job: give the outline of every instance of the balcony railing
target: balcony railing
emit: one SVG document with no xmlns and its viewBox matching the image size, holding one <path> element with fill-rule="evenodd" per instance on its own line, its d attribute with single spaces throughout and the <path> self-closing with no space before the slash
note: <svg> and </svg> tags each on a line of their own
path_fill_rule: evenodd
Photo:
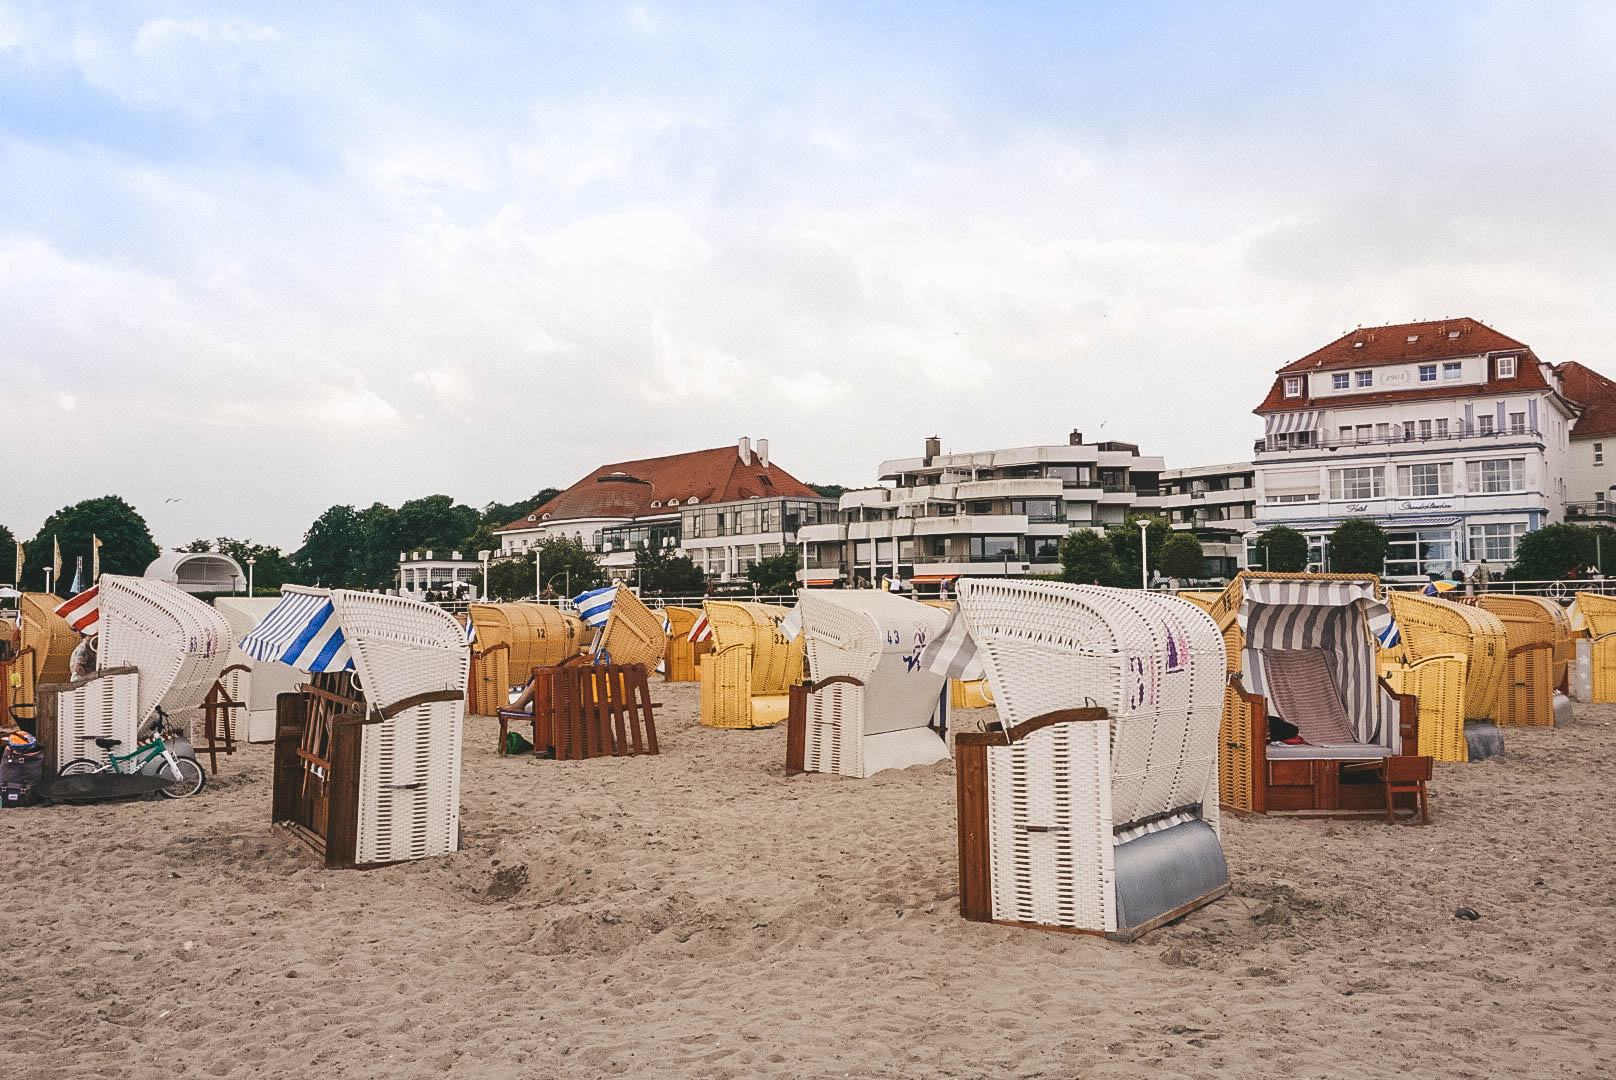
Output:
<svg viewBox="0 0 1616 1080">
<path fill-rule="evenodd" d="M 1512 427 L 1490 431 L 1463 431 L 1461 426 L 1445 434 L 1411 435 L 1401 432 L 1382 437 L 1320 439 L 1302 446 L 1290 445 L 1282 447 L 1274 443 L 1273 437 L 1255 440 L 1254 448 L 1255 453 L 1324 450 L 1379 445 L 1399 445 L 1415 443 L 1443 442 L 1457 440 L 1511 440 L 1531 437 L 1542 442 L 1544 436 L 1536 428 Z"/>
<path fill-rule="evenodd" d="M 1567 517 L 1573 519 L 1604 518 L 1616 518 L 1616 502 L 1605 501 L 1603 502 L 1585 502 L 1567 503 L 1565 509 Z"/>
</svg>

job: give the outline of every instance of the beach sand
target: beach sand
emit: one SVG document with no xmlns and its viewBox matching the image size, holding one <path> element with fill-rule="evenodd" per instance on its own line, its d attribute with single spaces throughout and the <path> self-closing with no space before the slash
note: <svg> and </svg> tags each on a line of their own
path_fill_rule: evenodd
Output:
<svg viewBox="0 0 1616 1080">
<path fill-rule="evenodd" d="M 270 748 L 256 745 L 224 762 L 200 799 L 0 812 L 0 850 L 8 883 L 0 997 L 0 1076 L 9 1078 L 286 1077 L 1144 1077 L 1596 1077 L 1615 1071 L 1616 707 L 1580 706 L 1576 722 L 1558 730 L 1510 730 L 1505 759 L 1436 768 L 1430 826 L 1224 817 L 1232 895 L 1135 943 L 963 922 L 957 914 L 953 768 L 947 763 L 859 780 L 783 774 L 784 729 L 740 733 L 699 728 L 696 686 L 656 684 L 662 756 L 569 763 L 496 757 L 493 721 L 468 720 L 462 777 L 464 850 L 449 857 L 366 872 L 330 871 L 270 824 Z"/>
</svg>

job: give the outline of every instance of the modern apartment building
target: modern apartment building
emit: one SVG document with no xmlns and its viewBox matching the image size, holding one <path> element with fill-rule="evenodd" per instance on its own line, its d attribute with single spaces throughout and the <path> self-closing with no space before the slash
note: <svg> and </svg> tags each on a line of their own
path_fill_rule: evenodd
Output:
<svg viewBox="0 0 1616 1080">
<path fill-rule="evenodd" d="M 1496 571 L 1513 561 L 1519 537 L 1564 515 L 1572 426 L 1580 410 L 1565 394 L 1560 373 L 1536 357 L 1529 346 L 1468 318 L 1357 329 L 1279 369 L 1269 394 L 1254 411 L 1265 420 L 1266 436 L 1255 445 L 1258 528 L 1284 524 L 1307 534 L 1314 551 L 1313 569 L 1327 569 L 1323 541 L 1346 518 L 1370 518 L 1387 530 L 1391 544 L 1385 575 L 1395 579 L 1416 579 L 1431 571 L 1471 570 L 1483 561 Z"/>
<path fill-rule="evenodd" d="M 499 529 L 502 556 L 523 554 L 542 538 L 571 537 L 592 547 L 614 579 L 632 581 L 636 550 L 650 547 L 679 547 L 715 581 L 739 580 L 754 561 L 781 553 L 796 542 L 799 527 L 834 517 L 836 500 L 823 498 L 770 460 L 768 440 L 741 438 L 736 445 L 602 466 L 530 514 Z"/>
<path fill-rule="evenodd" d="M 1201 541 L 1208 577 L 1232 577 L 1246 566 L 1247 535 L 1256 528 L 1256 491 L 1254 466 L 1248 462 L 1165 470 L 1160 475 L 1160 512 L 1175 530 L 1191 532 Z"/>
<path fill-rule="evenodd" d="M 1058 543 L 1073 528 L 1118 526 L 1140 504 L 1157 505 L 1161 457 L 1141 456 L 1137 446 L 1119 442 L 1084 443 L 1081 432 L 1072 432 L 1067 443 L 943 455 L 939 438 L 927 439 L 923 456 L 882 462 L 878 476 L 883 486 L 847 491 L 840 499 L 837 520 L 803 526 L 796 535 L 805 552 L 799 578 L 809 585 L 876 583 L 886 576 L 932 591 L 945 581 L 962 576 L 1018 576 L 1059 573 Z"/>
</svg>

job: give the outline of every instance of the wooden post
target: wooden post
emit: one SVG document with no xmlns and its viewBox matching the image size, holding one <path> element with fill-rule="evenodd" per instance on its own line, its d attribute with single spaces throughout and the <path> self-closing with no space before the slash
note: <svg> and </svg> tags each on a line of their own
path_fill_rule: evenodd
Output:
<svg viewBox="0 0 1616 1080">
<path fill-rule="evenodd" d="M 987 794 L 987 744 L 967 738 L 967 733 L 956 733 L 955 761 L 957 784 L 958 867 L 961 917 L 971 921 L 991 921 L 992 913 Z"/>
</svg>

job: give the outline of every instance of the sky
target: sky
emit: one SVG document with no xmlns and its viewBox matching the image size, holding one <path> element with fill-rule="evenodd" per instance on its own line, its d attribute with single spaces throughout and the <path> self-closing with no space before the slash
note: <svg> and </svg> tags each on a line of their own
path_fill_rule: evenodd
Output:
<svg viewBox="0 0 1616 1080">
<path fill-rule="evenodd" d="M 1467 314 L 1529 344 L 1544 361 L 1576 360 L 1616 376 L 1610 345 L 1616 281 L 1616 4 L 1580 4 L 798 4 L 0 3 L 0 522 L 27 539 L 55 508 L 113 492 L 136 504 L 164 546 L 220 534 L 293 548 L 324 508 L 446 493 L 475 506 L 569 484 L 602 463 L 768 437 L 773 459 L 807 483 L 873 484 L 881 460 L 918 455 L 934 433 L 949 452 L 1064 441 L 1069 431 L 1132 442 L 1175 467 L 1248 459 L 1272 371 L 1355 327 Z"/>
</svg>

